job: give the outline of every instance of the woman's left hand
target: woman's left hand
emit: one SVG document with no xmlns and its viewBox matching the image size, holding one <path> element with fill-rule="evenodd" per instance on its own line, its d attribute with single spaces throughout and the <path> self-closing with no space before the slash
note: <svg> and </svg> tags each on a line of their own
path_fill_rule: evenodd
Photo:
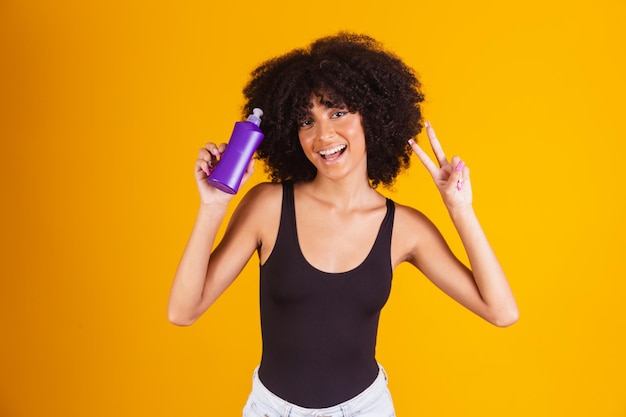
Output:
<svg viewBox="0 0 626 417">
<path fill-rule="evenodd" d="M 469 169 L 459 157 L 455 155 L 449 162 L 445 154 L 432 126 L 427 121 L 426 130 L 430 144 L 437 160 L 438 166 L 430 158 L 425 152 L 413 139 L 409 140 L 410 145 L 415 153 L 419 158 L 431 175 L 437 187 L 441 194 L 445 204 L 449 211 L 471 206 L 472 200 L 472 192 L 469 175 L 470 173 Z"/>
</svg>

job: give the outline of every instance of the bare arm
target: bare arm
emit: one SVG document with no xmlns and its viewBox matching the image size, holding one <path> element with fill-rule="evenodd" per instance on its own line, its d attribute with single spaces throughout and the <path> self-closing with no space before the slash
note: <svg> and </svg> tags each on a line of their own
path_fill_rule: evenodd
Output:
<svg viewBox="0 0 626 417">
<path fill-rule="evenodd" d="M 440 288 L 456 300 L 480 316 L 497 326 L 507 326 L 516 322 L 519 316 L 517 305 L 503 270 L 476 216 L 472 206 L 472 191 L 469 179 L 469 170 L 456 155 L 449 163 L 431 126 L 427 125 L 427 133 L 439 165 L 438 167 L 415 142 L 411 141 L 413 149 L 432 176 L 440 192 L 468 256 L 471 270 L 464 266 L 451 252 L 438 231 L 427 219 L 417 214 L 412 215 L 414 224 L 418 224 L 422 232 L 412 249 L 412 254 L 409 260 Z"/>
<path fill-rule="evenodd" d="M 224 291 L 234 280 L 243 268 L 255 249 L 257 240 L 254 229 L 249 227 L 249 220 L 246 216 L 246 197 L 242 202 L 233 216 L 223 240 L 213 254 L 211 252 L 219 229 L 232 196 L 214 188 L 206 180 L 218 158 L 225 149 L 225 144 L 218 147 L 210 143 L 201 149 L 195 167 L 195 174 L 201 200 L 200 206 L 194 226 L 175 275 L 170 294 L 168 309 L 168 317 L 171 322 L 178 325 L 188 325 L 193 323 Z M 244 178 L 244 182 L 251 175 L 253 168 L 252 161 Z M 228 250 L 234 246 L 238 250 Z"/>
</svg>

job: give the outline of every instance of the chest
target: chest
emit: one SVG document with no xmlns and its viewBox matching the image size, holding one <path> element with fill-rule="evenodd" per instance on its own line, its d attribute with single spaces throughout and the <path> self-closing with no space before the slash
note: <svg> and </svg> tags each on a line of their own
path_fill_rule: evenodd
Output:
<svg viewBox="0 0 626 417">
<path fill-rule="evenodd" d="M 296 242 L 304 259 L 313 267 L 321 271 L 332 273 L 340 273 L 352 270 L 364 262 L 370 253 L 379 234 L 382 222 L 386 213 L 385 206 L 374 210 L 355 213 L 343 213 L 331 210 L 322 210 L 311 207 L 297 207 L 295 213 Z"/>
<path fill-rule="evenodd" d="M 271 254 L 261 268 L 261 297 L 263 306 L 269 304 L 284 308 L 288 306 L 305 311 L 312 311 L 321 304 L 342 310 L 342 316 L 357 314 L 377 314 L 385 303 L 389 295 L 392 277 L 391 242 L 394 214 L 394 204 L 388 201 L 371 209 L 348 213 L 302 204 L 294 204 L 288 193 L 285 199 L 277 238 Z"/>
<path fill-rule="evenodd" d="M 388 299 L 391 290 L 392 272 L 390 253 L 390 231 L 382 228 L 379 221 L 372 236 L 362 235 L 372 239 L 366 244 L 360 244 L 364 239 L 350 239 L 348 233 L 328 233 L 325 240 L 305 239 L 304 251 L 293 226 L 281 228 L 278 241 L 271 258 L 261 268 L 261 291 L 263 304 L 270 303 L 281 308 L 294 308 L 299 311 L 315 311 L 319 309 L 336 312 L 338 316 L 344 317 L 377 315 Z M 350 262 L 345 262 L 344 257 L 350 258 Z M 350 250 L 354 245 L 359 250 Z M 311 234 L 322 234 L 318 229 L 316 233 Z M 303 229 L 297 232 L 302 235 Z"/>
</svg>

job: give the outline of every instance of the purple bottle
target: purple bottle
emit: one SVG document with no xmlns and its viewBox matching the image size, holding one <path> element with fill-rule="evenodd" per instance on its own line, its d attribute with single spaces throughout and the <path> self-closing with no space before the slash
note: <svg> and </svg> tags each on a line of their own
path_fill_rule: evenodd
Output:
<svg viewBox="0 0 626 417">
<path fill-rule="evenodd" d="M 236 194 L 238 190 L 249 162 L 264 136 L 263 132 L 259 128 L 263 111 L 258 108 L 254 108 L 253 113 L 244 121 L 236 122 L 233 132 L 226 148 L 215 169 L 210 175 L 208 179 L 210 184 L 222 191 L 231 194 Z"/>
</svg>

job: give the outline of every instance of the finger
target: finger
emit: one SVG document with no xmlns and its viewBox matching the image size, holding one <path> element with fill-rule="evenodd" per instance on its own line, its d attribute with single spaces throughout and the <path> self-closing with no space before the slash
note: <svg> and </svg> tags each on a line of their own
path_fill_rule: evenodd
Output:
<svg viewBox="0 0 626 417">
<path fill-rule="evenodd" d="M 463 162 L 462 161 L 460 157 L 455 155 L 450 160 L 450 168 L 453 170 L 455 170 L 459 163 Z"/>
<path fill-rule="evenodd" d="M 250 176 L 254 173 L 254 158 L 249 162 L 243 177 L 242 180 L 242 184 L 246 182 Z"/>
<path fill-rule="evenodd" d="M 470 170 L 466 165 L 463 169 L 462 173 L 462 177 L 465 187 L 470 181 Z"/>
<path fill-rule="evenodd" d="M 214 143 L 209 142 L 200 150 L 199 157 L 207 161 L 209 168 L 209 172 L 216 167 L 219 160 L 221 160 L 224 151 L 226 147 L 226 144 L 220 144 L 219 146 Z"/>
<path fill-rule="evenodd" d="M 214 156 L 210 151 L 210 150 L 205 147 L 201 148 L 200 147 L 198 154 L 198 158 L 201 159 L 208 161 L 215 157 Z"/>
<path fill-rule="evenodd" d="M 455 167 L 455 174 L 453 177 L 453 181 L 455 177 L 456 179 L 456 188 L 459 192 L 460 191 L 462 190 L 465 182 L 464 175 L 465 163 L 461 160 L 459 160 Z"/>
<path fill-rule="evenodd" d="M 414 152 L 433 177 L 439 168 L 436 165 L 419 145 L 412 139 L 410 139 L 409 142 Z"/>
<path fill-rule="evenodd" d="M 206 160 L 202 158 L 201 158 L 196 161 L 196 163 L 195 168 L 196 172 L 202 172 L 208 177 L 210 174 L 210 170 L 211 166 L 210 164 L 210 160 Z"/>
<path fill-rule="evenodd" d="M 221 151 L 215 143 L 210 142 L 206 144 L 205 145 L 200 151 L 206 150 L 207 152 L 217 158 L 221 157 L 221 152 L 222 154 L 223 150 Z M 221 145 L 225 148 L 224 144 Z"/>
<path fill-rule="evenodd" d="M 446 157 L 442 147 L 437 137 L 435 132 L 430 123 L 431 122 L 426 122 L 426 131 L 433 151 L 438 162 L 440 167 L 447 163 Z"/>
</svg>

